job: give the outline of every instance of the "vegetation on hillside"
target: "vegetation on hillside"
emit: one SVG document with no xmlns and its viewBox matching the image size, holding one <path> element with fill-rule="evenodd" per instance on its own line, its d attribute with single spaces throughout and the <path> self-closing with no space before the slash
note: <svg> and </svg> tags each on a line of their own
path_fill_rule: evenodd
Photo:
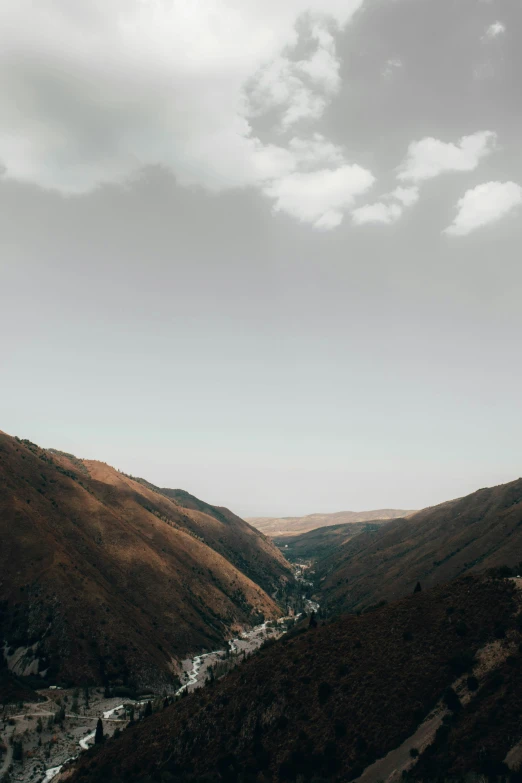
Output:
<svg viewBox="0 0 522 783">
<path fill-rule="evenodd" d="M 408 738 L 439 701 L 445 699 L 457 677 L 471 677 L 478 652 L 487 644 L 517 645 L 513 673 L 519 671 L 521 632 L 518 616 L 518 597 L 513 581 L 469 577 L 429 590 L 425 590 L 368 614 L 347 617 L 315 627 L 306 621 L 277 643 L 271 643 L 220 681 L 214 682 L 122 734 L 122 738 L 82 757 L 72 783 L 90 783 L 111 779 L 114 783 L 168 781 L 183 783 L 297 781 L 343 781 L 356 779 L 366 767 Z M 511 700 L 508 690 L 480 683 L 492 700 L 483 699 L 501 724 L 503 699 Z M 473 743 L 461 744 L 463 769 L 481 771 Z M 514 731 L 504 736 L 500 735 L 491 752 L 500 763 L 514 743 Z M 510 701 L 512 713 L 520 716 L 521 702 Z M 411 762 L 425 763 L 420 753 Z M 456 718 L 450 730 L 459 725 Z"/>
</svg>

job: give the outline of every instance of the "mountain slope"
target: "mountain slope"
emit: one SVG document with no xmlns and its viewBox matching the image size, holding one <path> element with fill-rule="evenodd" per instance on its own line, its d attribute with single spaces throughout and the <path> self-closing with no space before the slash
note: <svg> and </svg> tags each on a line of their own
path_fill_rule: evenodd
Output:
<svg viewBox="0 0 522 783">
<path fill-rule="evenodd" d="M 256 529 L 226 508 L 213 506 L 180 489 L 154 488 L 159 492 L 175 502 L 181 508 L 189 510 L 190 514 L 186 515 L 185 524 L 194 534 L 202 536 L 206 543 L 225 557 L 245 574 L 271 594 L 279 586 L 274 579 L 274 570 L 277 566 L 274 562 L 275 553 L 273 543 Z M 288 565 L 284 558 L 278 557 L 279 567 L 276 572 L 281 576 L 288 574 Z M 211 518 L 217 521 L 213 524 L 208 524 Z"/>
<path fill-rule="evenodd" d="M 480 490 L 468 496 L 444 503 L 418 512 L 407 519 L 398 519 L 390 522 L 373 532 L 361 534 L 340 547 L 337 551 L 316 564 L 322 600 L 331 610 L 347 611 L 374 604 L 382 600 L 391 600 L 411 592 L 419 580 L 424 588 L 446 581 L 464 573 L 505 565 L 513 566 L 522 561 L 522 478 L 508 484 Z"/>
<path fill-rule="evenodd" d="M 105 681 L 151 685 L 157 682 L 173 683 L 178 661 L 192 651 L 219 647 L 231 630 L 249 623 L 261 616 L 276 617 L 281 611 L 254 579 L 258 579 L 271 592 L 292 580 L 290 569 L 276 547 L 233 514 L 220 520 L 203 512 L 183 508 L 176 501 L 102 463 L 44 450 L 0 433 L 0 634 L 8 648 L 10 665 L 19 673 L 46 672 L 51 681 L 59 677 L 72 683 Z M 238 568 L 240 562 L 253 578 Z M 234 559 L 225 555 L 236 549 Z"/>
<path fill-rule="evenodd" d="M 358 522 L 321 527 L 304 533 L 291 536 L 274 536 L 273 541 L 284 553 L 286 558 L 293 562 L 297 559 L 314 559 L 323 558 L 337 551 L 339 547 L 347 543 L 351 538 L 364 532 L 372 532 L 388 522 L 385 520 L 375 520 L 371 522 Z"/>
<path fill-rule="evenodd" d="M 289 636 L 265 648 L 221 680 L 125 731 L 121 738 L 82 756 L 70 783 L 98 783 L 110 779 L 113 783 L 171 781 L 178 783 L 312 781 L 346 781 L 358 777 L 368 766 L 409 738 L 457 678 L 470 672 L 482 651 L 498 647 L 499 655 L 481 672 L 476 668 L 480 688 L 493 688 L 497 710 L 504 695 L 506 713 L 521 715 L 520 684 L 513 696 L 489 684 L 490 672 L 514 650 L 514 677 L 522 672 L 522 660 L 517 648 L 522 638 L 519 625 L 520 596 L 512 581 L 466 577 L 451 584 L 438 587 L 361 617 L 347 616 L 336 622 Z M 500 732 L 493 752 L 501 760 L 521 736 Z M 472 771 L 481 763 L 475 747 L 469 742 L 461 763 Z M 496 718 L 502 726 L 502 712 Z"/>
<path fill-rule="evenodd" d="M 274 518 L 264 517 L 248 518 L 248 522 L 266 535 L 273 537 L 291 536 L 303 533 L 323 527 L 341 524 L 350 524 L 392 519 L 407 516 L 413 512 L 409 511 L 392 509 L 382 509 L 378 510 L 357 512 L 345 511 L 328 514 L 317 513 L 300 517 L 294 517 Z"/>
</svg>

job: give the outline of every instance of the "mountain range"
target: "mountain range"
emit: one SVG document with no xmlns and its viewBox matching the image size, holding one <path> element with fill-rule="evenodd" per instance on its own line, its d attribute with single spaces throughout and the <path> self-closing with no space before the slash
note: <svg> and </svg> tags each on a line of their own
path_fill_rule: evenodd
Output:
<svg viewBox="0 0 522 783">
<path fill-rule="evenodd" d="M 180 489 L 162 488 L 97 461 L 83 459 L 0 433 L 0 645 L 4 652 L 0 674 L 0 701 L 37 701 L 37 683 L 70 686 L 105 685 L 109 692 L 151 689 L 162 697 L 120 733 L 88 750 L 60 771 L 55 783 L 282 783 L 437 781 L 498 779 L 521 783 L 522 750 L 522 479 L 416 512 L 374 511 L 357 520 L 351 512 L 311 517 L 349 519 L 301 533 L 269 537 L 225 508 L 214 506 Z M 208 671 L 207 685 L 169 700 L 164 696 L 178 690 L 181 660 L 223 646 L 232 635 L 263 620 L 280 619 L 289 604 L 311 595 L 313 602 L 282 639 L 268 636 L 258 652 Z M 288 560 L 308 560 L 309 569 L 292 569 Z M 43 700 L 58 691 L 42 690 Z M 25 727 L 19 714 L 15 730 Z"/>
</svg>

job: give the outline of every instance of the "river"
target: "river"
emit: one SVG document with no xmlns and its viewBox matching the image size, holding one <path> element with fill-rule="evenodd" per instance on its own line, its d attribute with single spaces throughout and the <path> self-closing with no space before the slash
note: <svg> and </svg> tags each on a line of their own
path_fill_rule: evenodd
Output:
<svg viewBox="0 0 522 783">
<path fill-rule="evenodd" d="M 230 655 L 239 657 L 242 653 L 250 654 L 259 647 L 268 638 L 280 638 L 286 631 L 285 623 L 291 619 L 297 619 L 300 615 L 295 618 L 289 617 L 280 618 L 271 625 L 267 621 L 249 630 L 228 641 Z M 183 662 L 187 668 L 186 673 L 187 681 L 177 690 L 176 695 L 180 695 L 184 692 L 205 685 L 208 669 L 219 661 L 227 659 L 227 650 L 217 650 L 197 655 Z M 69 758 L 60 765 L 47 769 L 42 783 L 47 783 L 57 776 L 64 765 L 77 758 L 79 754 Z M 91 731 L 79 740 L 80 752 L 88 749 L 94 738 L 96 731 Z M 124 707 L 123 703 L 109 710 L 103 712 L 103 719 L 107 720 Z M 138 707 L 147 702 L 139 701 L 128 701 Z"/>
</svg>

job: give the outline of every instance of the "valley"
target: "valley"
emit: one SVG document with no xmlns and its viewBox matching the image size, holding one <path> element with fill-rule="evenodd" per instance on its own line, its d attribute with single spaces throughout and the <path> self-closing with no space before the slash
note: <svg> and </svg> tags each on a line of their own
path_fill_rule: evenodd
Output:
<svg viewBox="0 0 522 783">
<path fill-rule="evenodd" d="M 6 748 L 6 753 L 0 759 L 0 781 L 11 766 L 9 780 L 13 783 L 29 783 L 34 780 L 47 781 L 56 779 L 64 766 L 93 745 L 96 723 L 101 717 L 106 738 L 116 735 L 135 720 L 143 719 L 149 701 L 153 713 L 163 709 L 174 698 L 179 698 L 225 675 L 267 641 L 278 639 L 292 627 L 298 618 L 292 615 L 273 621 L 267 621 L 242 633 L 229 641 L 226 649 L 204 653 L 182 660 L 180 678 L 182 684 L 170 699 L 164 694 L 143 694 L 139 699 L 123 698 L 121 694 L 110 696 L 99 688 L 70 689 L 54 688 L 36 691 L 39 702 L 5 705 L 1 717 L 3 729 L 0 733 L 0 744 Z M 13 764 L 13 746 L 19 747 L 24 759 L 23 764 Z"/>
<path fill-rule="evenodd" d="M 397 518 L 369 518 L 327 525 L 292 535 L 265 536 L 227 509 L 211 505 L 182 490 L 162 488 L 99 463 L 0 434 L 0 517 L 4 544 L 0 554 L 3 578 L 0 583 L 1 700 L 0 773 L 7 783 L 156 783 L 294 783 L 428 781 L 442 769 L 447 776 L 496 770 L 512 776 L 519 761 L 522 666 L 521 487 L 520 480 Z"/>
<path fill-rule="evenodd" d="M 519 620 L 522 606 L 519 582 L 511 579 L 490 579 L 468 576 L 359 616 L 349 615 L 316 627 L 301 623 L 279 640 L 266 645 L 220 680 L 207 685 L 124 732 L 120 739 L 82 755 L 71 780 L 92 783 L 105 780 L 142 782 L 155 780 L 198 781 L 298 780 L 341 781 L 360 779 L 368 783 L 383 779 L 392 781 L 397 770 L 417 779 L 416 770 L 436 752 L 437 767 L 450 777 L 461 768 L 478 775 L 485 769 L 509 769 L 503 759 L 512 758 L 521 735 L 510 725 L 520 709 L 522 627 Z M 491 733 L 495 737 L 482 756 L 475 754 L 477 743 L 486 742 Z M 467 731 L 465 743 L 456 738 Z"/>
</svg>

